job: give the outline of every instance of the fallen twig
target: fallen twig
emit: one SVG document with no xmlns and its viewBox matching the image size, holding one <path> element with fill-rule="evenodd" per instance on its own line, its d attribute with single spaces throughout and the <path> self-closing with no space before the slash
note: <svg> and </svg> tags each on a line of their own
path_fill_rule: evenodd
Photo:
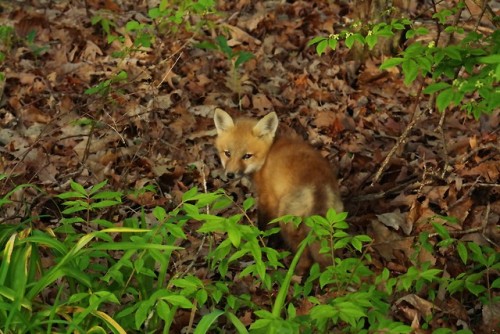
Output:
<svg viewBox="0 0 500 334">
<path fill-rule="evenodd" d="M 384 160 L 382 164 L 375 174 L 371 186 L 379 182 L 380 178 L 382 174 L 386 168 L 390 160 L 401 145 L 406 142 L 411 131 L 415 125 L 420 119 L 424 112 L 417 107 L 419 103 L 423 85 L 421 81 L 418 91 L 415 102 L 412 107 L 411 113 L 414 115 L 412 119 L 398 139 L 397 143 L 394 145 Z"/>
</svg>

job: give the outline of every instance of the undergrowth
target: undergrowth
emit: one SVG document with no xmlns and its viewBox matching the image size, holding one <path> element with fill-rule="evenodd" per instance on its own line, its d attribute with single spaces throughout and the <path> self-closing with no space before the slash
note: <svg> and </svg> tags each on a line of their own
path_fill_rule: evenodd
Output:
<svg viewBox="0 0 500 334">
<path fill-rule="evenodd" d="M 411 327 L 395 320 L 391 307 L 399 297 L 411 294 L 430 300 L 473 294 L 485 305 L 499 300 L 492 292 L 500 287 L 500 280 L 491 274 L 500 269 L 500 256 L 491 249 L 453 239 L 436 219 L 437 239 L 422 234 L 415 248 L 416 256 L 421 249 L 431 252 L 447 247 L 457 252 L 466 270 L 456 277 L 445 277 L 441 268 L 415 261 L 404 274 L 385 270 L 374 272 L 369 251 L 370 238 L 363 235 L 350 235 L 347 231 L 346 214 L 329 211 L 325 217 L 313 216 L 303 221 L 313 228 L 288 266 L 284 260 L 292 255 L 265 246 L 263 238 L 277 229 L 263 232 L 254 226 L 247 213 L 254 206 L 251 197 L 244 202 L 239 213 L 226 217 L 218 213 L 235 204 L 223 191 L 202 194 L 194 187 L 183 195 L 182 202 L 169 211 L 161 207 L 135 209 L 136 214 L 119 221 L 105 218 L 114 210 L 127 211 L 124 192 L 110 190 L 105 181 L 87 188 L 72 181 L 70 190 L 50 197 L 61 209 L 61 217 L 38 217 L 30 215 L 30 205 L 19 199 L 26 189 L 48 196 L 29 184 L 15 186 L 1 197 L 0 208 L 6 212 L 13 207 L 21 208 L 20 215 L 6 219 L 0 226 L 1 261 L 0 270 L 0 321 L 2 333 L 83 332 L 103 333 L 150 332 L 169 333 L 181 311 L 191 314 L 190 328 L 196 333 L 219 331 L 246 333 L 317 333 L 326 332 L 369 333 L 375 332 L 410 333 Z M 321 235 L 323 252 L 333 255 L 334 264 L 323 271 L 315 264 L 309 275 L 299 282 L 292 274 L 302 250 Z M 240 292 L 243 282 L 266 301 L 257 302 L 251 292 Z M 282 217 L 290 223 L 301 223 L 297 217 Z M 335 256 L 341 248 L 343 256 Z M 147 187 L 142 193 L 155 190 Z M 305 304 L 309 305 L 307 311 L 302 310 Z M 137 196 L 137 191 L 126 195 Z M 188 238 L 192 245 L 186 248 Z M 459 333 L 471 333 L 468 329 Z"/>
<path fill-rule="evenodd" d="M 403 34 L 407 42 L 398 51 L 398 56 L 387 58 L 380 66 L 381 71 L 400 66 L 404 84 L 409 86 L 415 83 L 420 85 L 423 93 L 435 98 L 435 105 L 438 111 L 443 113 L 447 110 L 456 107 L 479 119 L 482 114 L 489 115 L 500 106 L 500 93 L 497 87 L 500 80 L 500 32 L 497 28 L 490 34 L 481 32 L 478 28 L 484 12 L 479 16 L 477 24 L 472 30 L 465 20 L 459 18 L 467 8 L 465 1 L 459 1 L 457 5 L 451 8 L 434 9 L 432 17 L 437 34 L 432 34 L 430 29 L 402 15 L 376 23 L 372 22 L 356 22 L 327 37 L 318 35 L 307 44 L 315 46 L 318 55 L 325 53 L 328 49 L 336 50 L 341 41 L 349 50 L 357 44 L 371 50 L 384 38 L 395 38 L 396 34 Z M 494 24 L 498 23 L 498 17 L 494 17 Z M 387 12 L 392 12 L 395 8 L 390 8 Z"/>
</svg>

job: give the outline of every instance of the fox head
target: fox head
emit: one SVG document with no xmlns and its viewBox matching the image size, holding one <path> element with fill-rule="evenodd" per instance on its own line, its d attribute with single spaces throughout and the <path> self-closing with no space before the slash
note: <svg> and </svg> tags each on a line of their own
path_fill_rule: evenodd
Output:
<svg viewBox="0 0 500 334">
<path fill-rule="evenodd" d="M 268 152 L 273 142 L 278 124 L 278 118 L 275 112 L 270 113 L 259 120 L 245 118 L 241 118 L 234 120 L 230 115 L 220 108 L 216 108 L 214 115 L 214 121 L 217 131 L 217 137 L 215 143 L 217 149 L 226 174 L 228 178 L 233 178 L 251 174 L 260 170 L 266 160 Z"/>
</svg>

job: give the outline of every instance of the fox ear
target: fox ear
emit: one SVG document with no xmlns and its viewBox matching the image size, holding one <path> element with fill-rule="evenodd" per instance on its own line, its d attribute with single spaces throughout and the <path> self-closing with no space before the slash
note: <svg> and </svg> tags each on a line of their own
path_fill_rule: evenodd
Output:
<svg viewBox="0 0 500 334">
<path fill-rule="evenodd" d="M 278 125 L 278 118 L 276 113 L 275 112 L 271 112 L 258 121 L 256 125 L 254 126 L 253 131 L 254 134 L 259 137 L 265 136 L 269 136 L 272 138 L 274 138 Z"/>
<path fill-rule="evenodd" d="M 234 123 L 232 117 L 226 112 L 220 108 L 216 108 L 214 114 L 214 121 L 217 131 L 218 134 L 227 131 L 233 127 L 234 127 Z"/>
</svg>

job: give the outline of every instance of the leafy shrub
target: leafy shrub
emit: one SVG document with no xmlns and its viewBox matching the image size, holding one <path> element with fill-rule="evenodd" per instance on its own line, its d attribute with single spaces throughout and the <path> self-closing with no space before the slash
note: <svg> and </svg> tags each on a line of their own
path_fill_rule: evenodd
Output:
<svg viewBox="0 0 500 334">
<path fill-rule="evenodd" d="M 454 35 L 447 44 L 443 45 L 442 39 L 431 41 L 426 45 L 420 41 L 411 41 L 415 36 L 422 36 L 431 35 L 426 27 L 419 27 L 409 19 L 392 19 L 390 23 L 383 22 L 370 25 L 365 25 L 359 22 L 354 23 L 351 29 L 345 29 L 337 34 L 333 34 L 327 37 L 319 36 L 311 40 L 307 45 L 315 45 L 317 53 L 321 55 L 329 48 L 335 51 L 339 41 L 343 40 L 348 48 L 352 48 L 355 42 L 365 45 L 371 50 L 377 43 L 379 38 L 392 37 L 396 31 L 405 31 L 405 37 L 412 42 L 400 52 L 400 56 L 387 59 L 381 64 L 380 69 L 386 69 L 397 66 L 401 66 L 405 84 L 410 85 L 419 78 L 431 78 L 425 82 L 423 94 L 437 94 L 436 103 L 437 109 L 441 112 L 455 105 L 477 119 L 483 114 L 490 114 L 500 107 L 500 93 L 496 87 L 500 79 L 500 31 L 496 30 L 490 35 L 485 35 L 475 30 L 467 32 L 459 23 L 450 23 L 457 13 L 465 8 L 465 4 L 461 1 L 457 7 L 450 9 L 444 9 L 432 15 L 438 27 L 437 31 L 443 31 L 449 35 Z"/>
<path fill-rule="evenodd" d="M 71 181 L 71 190 L 56 196 L 64 207 L 63 215 L 56 227 L 43 230 L 36 229 L 28 219 L 20 226 L 6 225 L 1 229 L 0 239 L 4 248 L 0 270 L 0 294 L 3 305 L 0 314 L 5 332 L 16 331 L 79 330 L 105 328 L 114 332 L 144 329 L 164 328 L 167 333 L 179 309 L 206 309 L 211 311 L 202 316 L 197 326 L 197 332 L 205 332 L 218 325 L 216 320 L 222 316 L 240 332 L 248 331 L 239 318 L 242 311 L 250 309 L 258 318 L 249 330 L 305 329 L 308 317 L 320 329 L 341 323 L 361 326 L 359 321 L 368 317 L 368 309 L 375 306 L 370 302 L 352 307 L 353 298 L 348 294 L 342 299 L 333 299 L 326 304 L 309 296 L 317 280 L 321 286 L 333 284 L 343 293 L 350 287 L 363 285 L 360 278 L 371 274 L 365 263 L 357 259 L 337 259 L 335 266 L 321 274 L 316 264 L 304 288 L 294 285 L 297 292 L 291 302 L 287 300 L 295 266 L 304 247 L 314 239 L 314 232 L 310 233 L 295 256 L 289 269 L 282 276 L 283 259 L 288 253 L 264 247 L 262 237 L 267 233 L 250 224 L 243 224 L 254 201 L 249 198 L 243 205 L 241 213 L 227 218 L 202 212 L 209 206 L 210 211 L 217 211 L 234 204 L 224 192 L 200 193 L 194 188 L 184 194 L 182 203 L 168 213 L 160 207 L 125 220 L 119 227 L 113 222 L 102 218 L 101 211 L 122 205 L 123 192 L 106 190 L 106 181 L 87 188 Z M 187 221 L 198 221 L 202 223 L 197 232 L 212 245 L 207 257 L 207 267 L 215 276 L 208 282 L 190 272 L 177 272 L 172 269 L 172 255 L 182 249 L 178 245 L 186 238 L 185 229 Z M 330 246 L 324 245 L 325 251 L 343 244 L 359 250 L 368 239 L 364 237 L 350 237 L 344 233 L 336 233 L 345 228 L 345 214 L 337 214 L 332 211 L 325 218 L 315 217 L 305 221 L 312 226 L 321 225 L 318 231 L 332 233 Z M 251 301 L 251 296 L 234 294 L 235 285 L 228 268 L 238 266 L 242 260 L 249 264 L 236 274 L 241 278 L 252 276 L 259 289 L 271 293 L 278 287 L 278 295 L 269 311 Z M 310 316 L 295 316 L 293 302 L 309 297 L 315 303 Z M 3 207 L 12 204 L 8 197 L 30 185 L 23 185 L 15 188 L 4 196 L 0 203 Z M 48 300 L 45 295 L 54 292 L 54 299 Z M 215 242 L 221 235 L 225 236 L 220 243 Z M 288 314 L 282 319 L 284 308 Z M 48 259 L 52 265 L 44 264 Z"/>
</svg>

